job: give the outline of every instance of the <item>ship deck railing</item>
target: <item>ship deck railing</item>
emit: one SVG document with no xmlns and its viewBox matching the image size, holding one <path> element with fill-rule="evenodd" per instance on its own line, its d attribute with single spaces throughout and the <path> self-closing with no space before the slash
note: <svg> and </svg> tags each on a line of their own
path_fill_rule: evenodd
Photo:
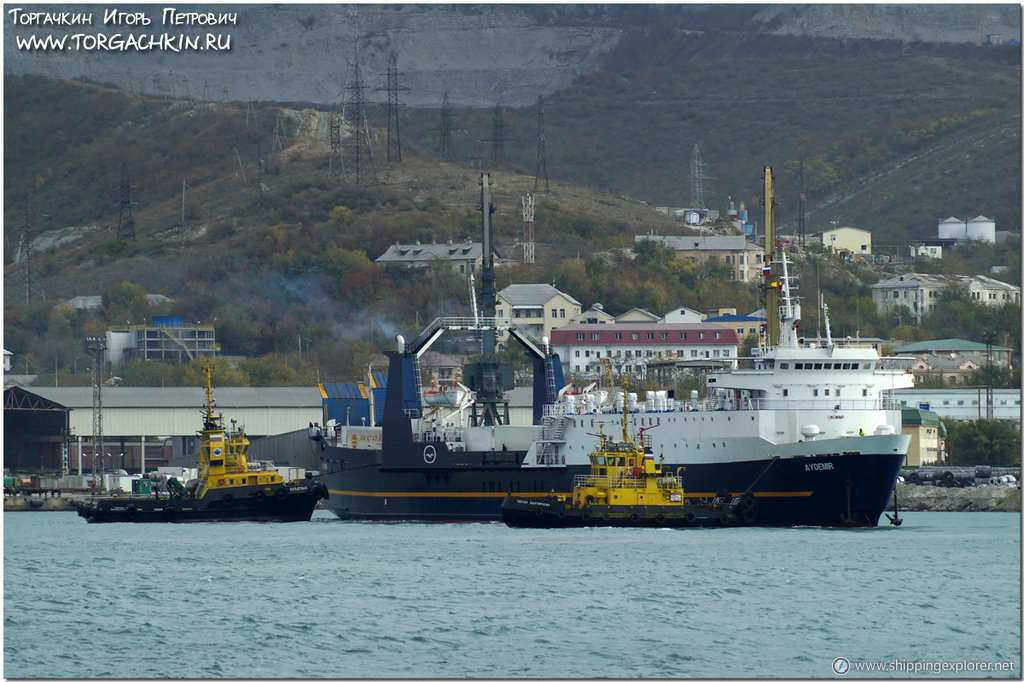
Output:
<svg viewBox="0 0 1024 682">
<path fill-rule="evenodd" d="M 645 477 L 636 477 L 626 476 L 621 473 L 613 476 L 601 476 L 589 474 L 578 474 L 574 476 L 573 487 L 642 489 L 646 487 Z M 656 480 L 658 488 L 681 488 L 681 482 L 677 476 L 669 474 L 658 476 Z"/>
<path fill-rule="evenodd" d="M 650 414 L 695 412 L 781 410 L 788 411 L 820 410 L 851 411 L 897 410 L 901 408 L 900 401 L 893 396 L 884 396 L 880 398 L 867 398 L 823 397 L 807 399 L 773 398 L 740 399 L 738 406 L 733 401 L 714 398 L 698 400 L 676 401 L 674 405 L 664 410 L 647 410 L 643 403 L 638 403 L 637 407 L 628 411 L 633 414 Z M 543 413 L 545 417 L 557 417 L 569 414 L 584 416 L 592 416 L 596 414 L 621 414 L 621 409 L 611 409 L 604 407 L 599 410 L 579 412 L 567 410 L 564 404 L 544 405 Z"/>
</svg>

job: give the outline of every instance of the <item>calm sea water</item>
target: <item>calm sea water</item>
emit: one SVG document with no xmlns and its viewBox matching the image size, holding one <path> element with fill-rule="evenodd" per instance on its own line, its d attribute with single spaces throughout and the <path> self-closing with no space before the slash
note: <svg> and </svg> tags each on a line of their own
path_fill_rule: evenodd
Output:
<svg viewBox="0 0 1024 682">
<path fill-rule="evenodd" d="M 4 678 L 191 678 L 536 677 L 558 678 L 771 677 L 838 677 L 831 668 L 837 656 L 852 662 L 1014 662 L 1013 672 L 959 674 L 965 677 L 1020 677 L 1021 656 L 1021 515 L 1009 513 L 907 513 L 903 527 L 853 530 L 802 528 L 512 530 L 501 524 L 417 524 L 342 522 L 319 510 L 311 523 L 288 524 L 89 525 L 72 513 L 4 513 Z M 867 676 L 907 677 L 909 673 L 888 671 Z"/>
</svg>

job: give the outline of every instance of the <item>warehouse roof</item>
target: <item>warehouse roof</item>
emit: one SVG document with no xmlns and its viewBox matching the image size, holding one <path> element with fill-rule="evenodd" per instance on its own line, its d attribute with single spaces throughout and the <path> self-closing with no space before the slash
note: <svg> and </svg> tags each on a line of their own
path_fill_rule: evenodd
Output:
<svg viewBox="0 0 1024 682">
<path fill-rule="evenodd" d="M 984 344 L 960 339 L 939 339 L 912 343 L 893 350 L 894 354 L 907 354 L 937 352 L 986 352 L 988 347 Z M 992 345 L 992 351 L 1006 351 L 1010 349 Z"/>
<path fill-rule="evenodd" d="M 304 387 L 236 387 L 214 388 L 213 393 L 215 407 L 219 409 L 260 407 L 295 408 L 321 407 L 322 403 L 321 394 L 316 386 Z M 206 400 L 205 389 L 176 387 L 104 387 L 102 393 L 103 407 L 108 408 L 149 408 L 158 407 L 173 408 L 194 407 L 198 410 L 204 407 Z M 92 387 L 32 387 L 28 390 L 35 394 L 73 409 L 92 409 Z"/>
</svg>

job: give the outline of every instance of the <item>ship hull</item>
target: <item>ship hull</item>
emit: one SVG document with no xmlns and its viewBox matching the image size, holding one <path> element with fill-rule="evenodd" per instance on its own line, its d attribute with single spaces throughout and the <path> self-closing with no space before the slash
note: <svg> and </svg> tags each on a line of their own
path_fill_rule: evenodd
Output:
<svg viewBox="0 0 1024 682">
<path fill-rule="evenodd" d="M 572 490 L 573 475 L 589 473 L 589 466 L 539 467 L 512 466 L 503 468 L 466 465 L 458 467 L 411 466 L 389 468 L 367 460 L 366 451 L 329 448 L 325 459 L 346 462 L 344 467 L 320 476 L 330 494 L 323 506 L 342 519 L 438 521 L 496 521 L 501 519 L 501 504 L 508 493 L 521 498 L 541 498 L 553 493 L 568 495 Z M 788 458 L 708 463 L 663 463 L 664 468 L 673 472 L 683 466 L 681 476 L 687 497 L 712 497 L 724 490 L 736 498 L 749 489 L 759 509 L 754 525 L 875 526 L 890 499 L 904 455 L 893 453 L 883 454 L 851 453 Z"/>
<path fill-rule="evenodd" d="M 270 521 L 289 522 L 310 520 L 313 510 L 326 491 L 319 483 L 304 483 L 279 487 L 274 494 L 255 494 L 263 488 L 233 488 L 230 495 L 207 496 L 201 499 L 156 497 L 136 495 L 106 496 L 92 497 L 78 505 L 78 514 L 90 523 L 128 522 L 133 523 L 173 523 L 239 521 Z"/>
</svg>

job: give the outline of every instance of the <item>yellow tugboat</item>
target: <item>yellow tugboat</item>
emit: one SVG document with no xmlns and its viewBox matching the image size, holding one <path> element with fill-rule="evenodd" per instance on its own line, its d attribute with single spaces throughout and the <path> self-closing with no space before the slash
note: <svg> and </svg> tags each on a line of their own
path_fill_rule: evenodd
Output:
<svg viewBox="0 0 1024 682">
<path fill-rule="evenodd" d="M 310 480 L 285 482 L 276 470 L 250 469 L 247 458 L 249 442 L 242 429 L 233 427 L 229 432 L 223 427 L 223 415 L 215 415 L 209 365 L 205 369 L 207 398 L 202 431 L 197 432 L 201 440 L 198 478 L 184 485 L 174 477 L 167 479 L 167 493 L 94 496 L 79 505 L 78 514 L 91 522 L 293 521 L 309 521 L 318 500 L 328 497 L 326 487 L 321 483 Z"/>
<path fill-rule="evenodd" d="M 617 441 L 599 432 L 600 445 L 589 456 L 591 473 L 575 476 L 572 495 L 550 495 L 543 497 L 506 496 L 501 506 L 502 520 L 511 527 L 553 528 L 558 527 L 612 526 L 635 527 L 682 527 L 704 525 L 736 525 L 753 523 L 756 519 L 756 502 L 749 492 L 737 497 L 723 491 L 713 497 L 687 498 L 682 483 L 682 469 L 673 472 L 664 469 L 655 460 L 644 433 L 647 429 L 641 429 L 635 441 L 628 433 L 624 413 L 622 440 Z"/>
</svg>

